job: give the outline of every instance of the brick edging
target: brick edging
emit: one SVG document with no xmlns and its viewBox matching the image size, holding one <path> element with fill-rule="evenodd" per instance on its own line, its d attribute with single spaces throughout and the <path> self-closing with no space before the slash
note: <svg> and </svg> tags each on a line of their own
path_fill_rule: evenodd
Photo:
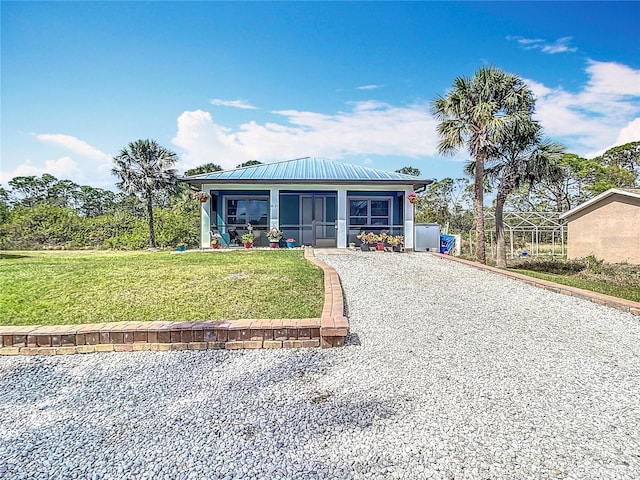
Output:
<svg viewBox="0 0 640 480">
<path fill-rule="evenodd" d="M 342 346 L 344 345 L 344 340 L 349 330 L 349 322 L 346 316 L 344 316 L 344 302 L 340 280 L 336 270 L 322 261 L 315 257 L 315 252 L 313 248 L 305 248 L 305 258 L 312 263 L 323 269 L 324 275 L 324 279 L 325 299 L 321 319 L 320 331 L 321 343 L 323 348 Z"/>
<path fill-rule="evenodd" d="M 587 300 L 605 306 L 640 316 L 640 303 L 578 288 L 564 285 L 553 282 L 524 275 L 519 273 L 506 270 L 451 256 L 433 252 L 432 255 L 443 259 L 457 262 L 482 270 L 489 271 L 518 280 L 530 285 L 557 293 Z"/>
<path fill-rule="evenodd" d="M 290 348 L 320 347 L 325 348 L 342 346 L 349 327 L 348 321 L 343 314 L 343 297 L 339 278 L 335 269 L 315 258 L 313 249 L 305 248 L 305 259 L 323 269 L 325 297 L 321 318 L 291 319 L 243 319 L 235 321 L 171 322 L 122 322 L 90 324 L 47 326 L 0 326 L 0 355 L 46 355 L 122 351 L 152 350 L 156 351 L 179 350 Z"/>
</svg>

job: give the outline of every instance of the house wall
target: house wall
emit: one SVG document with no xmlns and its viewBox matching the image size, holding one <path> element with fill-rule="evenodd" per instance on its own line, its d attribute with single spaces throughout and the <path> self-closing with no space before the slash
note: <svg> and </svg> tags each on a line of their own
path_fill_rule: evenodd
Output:
<svg viewBox="0 0 640 480">
<path fill-rule="evenodd" d="M 586 208 L 567 218 L 568 226 L 567 258 L 579 258 L 592 255 L 611 263 L 621 263 L 626 262 L 640 265 L 640 199 L 615 194 Z"/>
<path fill-rule="evenodd" d="M 337 202 L 337 209 L 335 204 L 328 205 L 328 210 L 337 213 L 337 218 L 328 218 L 328 221 L 335 221 L 337 226 L 337 248 L 346 248 L 348 241 L 354 241 L 357 230 L 352 236 L 348 229 L 348 197 L 362 195 L 369 196 L 392 196 L 393 222 L 405 236 L 405 247 L 413 250 L 413 210 L 406 197 L 407 193 L 413 190 L 408 186 L 348 186 L 306 185 L 270 185 L 266 190 L 247 189 L 247 185 L 240 184 L 218 185 L 210 185 L 204 184 L 202 190 L 209 191 L 212 196 L 212 201 L 202 204 L 201 247 L 206 249 L 209 244 L 209 230 L 214 227 L 220 230 L 223 225 L 224 197 L 228 195 L 241 194 L 266 195 L 270 197 L 270 216 L 269 225 L 299 224 L 299 200 L 297 196 L 278 195 L 279 191 L 307 193 L 314 192 L 320 193 L 330 191 L 338 193 L 336 199 L 331 199 L 330 202 Z M 294 232 L 288 232 L 283 230 L 284 236 L 296 236 Z"/>
</svg>

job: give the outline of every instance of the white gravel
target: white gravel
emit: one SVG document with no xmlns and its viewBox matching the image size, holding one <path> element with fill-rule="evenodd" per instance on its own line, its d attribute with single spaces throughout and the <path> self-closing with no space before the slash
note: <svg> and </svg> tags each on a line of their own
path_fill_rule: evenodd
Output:
<svg viewBox="0 0 640 480">
<path fill-rule="evenodd" d="M 49 357 L 0 357 L 0 478 L 15 479 L 326 479 L 635 479 L 640 478 L 640 318 L 588 302 L 548 292 L 503 277 L 419 253 L 401 254 L 356 252 L 350 255 L 327 255 L 321 258 L 336 268 L 343 282 L 353 335 L 344 349 L 112 353 Z"/>
</svg>

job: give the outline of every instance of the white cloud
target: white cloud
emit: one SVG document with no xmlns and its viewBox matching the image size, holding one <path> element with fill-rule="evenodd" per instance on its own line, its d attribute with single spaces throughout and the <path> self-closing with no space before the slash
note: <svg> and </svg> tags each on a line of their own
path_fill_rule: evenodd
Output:
<svg viewBox="0 0 640 480">
<path fill-rule="evenodd" d="M 514 40 L 520 44 L 525 50 L 539 49 L 544 53 L 552 54 L 577 51 L 577 47 L 568 46 L 573 37 L 562 37 L 551 43 L 548 42 L 544 39 L 531 39 L 515 36 L 508 36 L 506 40 Z"/>
<path fill-rule="evenodd" d="M 611 148 L 640 140 L 640 118 L 636 118 L 621 129 L 614 143 L 611 144 L 595 152 L 590 152 L 585 155 L 588 158 L 592 158 L 601 155 Z"/>
<path fill-rule="evenodd" d="M 38 176 L 44 173 L 43 169 L 32 165 L 30 161 L 27 161 L 17 166 L 12 170 L 4 170 L 0 171 L 0 183 L 4 185 L 10 180 L 15 177 L 20 176 Z"/>
<path fill-rule="evenodd" d="M 544 44 L 540 50 L 545 53 L 553 54 L 567 52 L 573 52 L 577 51 L 577 48 L 571 47 L 568 45 L 572 38 L 573 37 L 563 37 L 558 39 L 552 44 Z"/>
<path fill-rule="evenodd" d="M 86 157 L 96 159 L 105 162 L 111 162 L 111 156 L 102 152 L 89 144 L 73 136 L 62 134 L 39 134 L 35 136 L 40 142 L 55 144 Z"/>
<path fill-rule="evenodd" d="M 65 155 L 57 158 L 46 152 L 46 157 L 37 161 L 33 159 L 29 159 L 11 169 L 0 172 L 0 181 L 4 183 L 17 176 L 39 176 L 45 173 L 49 173 L 59 179 L 67 179 L 82 185 L 86 184 L 103 188 L 113 188 L 115 178 L 111 175 L 112 157 L 87 143 L 71 135 L 59 134 L 35 134 L 35 138 L 40 142 L 47 145 L 54 145 L 70 151 L 73 155 Z"/>
<path fill-rule="evenodd" d="M 620 132 L 617 138 L 614 146 L 633 142 L 640 141 L 640 118 L 637 118 L 632 121 L 624 128 Z"/>
<path fill-rule="evenodd" d="M 217 106 L 224 106 L 242 109 L 247 109 L 254 110 L 258 108 L 248 103 L 244 100 L 231 100 L 213 99 L 210 103 Z"/>
<path fill-rule="evenodd" d="M 8 181 L 15 177 L 22 176 L 40 176 L 45 173 L 48 173 L 59 179 L 68 179 L 75 180 L 81 173 L 77 163 L 71 157 L 65 156 L 54 160 L 46 160 L 43 167 L 37 166 L 28 161 L 15 167 L 12 171 L 4 171 L 0 172 L 0 177 L 3 183 Z"/>
<path fill-rule="evenodd" d="M 210 113 L 201 110 L 184 112 L 178 119 L 178 131 L 172 142 L 184 151 L 182 168 L 186 169 L 210 162 L 218 163 L 224 168 L 233 168 L 238 164 L 250 159 L 268 161 L 310 156 L 329 158 L 341 158 L 352 155 L 390 155 L 423 158 L 437 154 L 436 123 L 424 105 L 414 105 L 398 107 L 378 102 L 368 101 L 353 103 L 350 111 L 327 114 L 295 110 L 281 110 L 272 113 L 283 117 L 282 121 L 261 123 L 253 121 L 244 124 L 235 130 L 216 123 Z"/>
<path fill-rule="evenodd" d="M 589 60 L 586 70 L 590 77 L 588 84 L 587 91 L 590 95 L 599 96 L 640 96 L 640 70 L 635 70 L 628 66 L 612 62 L 600 62 Z"/>
<path fill-rule="evenodd" d="M 365 85 L 356 87 L 357 90 L 372 90 L 376 89 L 381 88 L 384 86 L 382 85 L 371 84 L 369 85 Z"/>
<path fill-rule="evenodd" d="M 583 155 L 593 155 L 607 145 L 611 146 L 626 125 L 640 114 L 640 71 L 618 63 L 589 61 L 585 70 L 589 79 L 582 90 L 575 92 L 570 92 L 561 87 L 549 87 L 532 80 L 526 80 L 537 98 L 536 105 L 536 116 L 541 122 L 547 135 L 565 143 L 570 151 Z"/>
<path fill-rule="evenodd" d="M 78 164 L 70 157 L 66 156 L 55 160 L 46 160 L 44 171 L 60 179 L 68 179 L 77 177 L 81 173 Z"/>
</svg>

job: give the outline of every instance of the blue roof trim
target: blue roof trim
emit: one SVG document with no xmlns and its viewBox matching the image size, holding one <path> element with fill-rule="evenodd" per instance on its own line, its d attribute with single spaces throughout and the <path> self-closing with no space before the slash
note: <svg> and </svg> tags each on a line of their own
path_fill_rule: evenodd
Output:
<svg viewBox="0 0 640 480">
<path fill-rule="evenodd" d="M 228 170 L 190 176 L 181 179 L 191 184 L 247 182 L 268 183 L 282 182 L 286 183 L 301 182 L 307 183 L 314 182 L 367 183 L 376 182 L 412 185 L 427 185 L 433 181 L 405 174 L 338 162 L 331 160 L 306 157 L 302 158 L 272 163 L 256 165 Z"/>
</svg>

